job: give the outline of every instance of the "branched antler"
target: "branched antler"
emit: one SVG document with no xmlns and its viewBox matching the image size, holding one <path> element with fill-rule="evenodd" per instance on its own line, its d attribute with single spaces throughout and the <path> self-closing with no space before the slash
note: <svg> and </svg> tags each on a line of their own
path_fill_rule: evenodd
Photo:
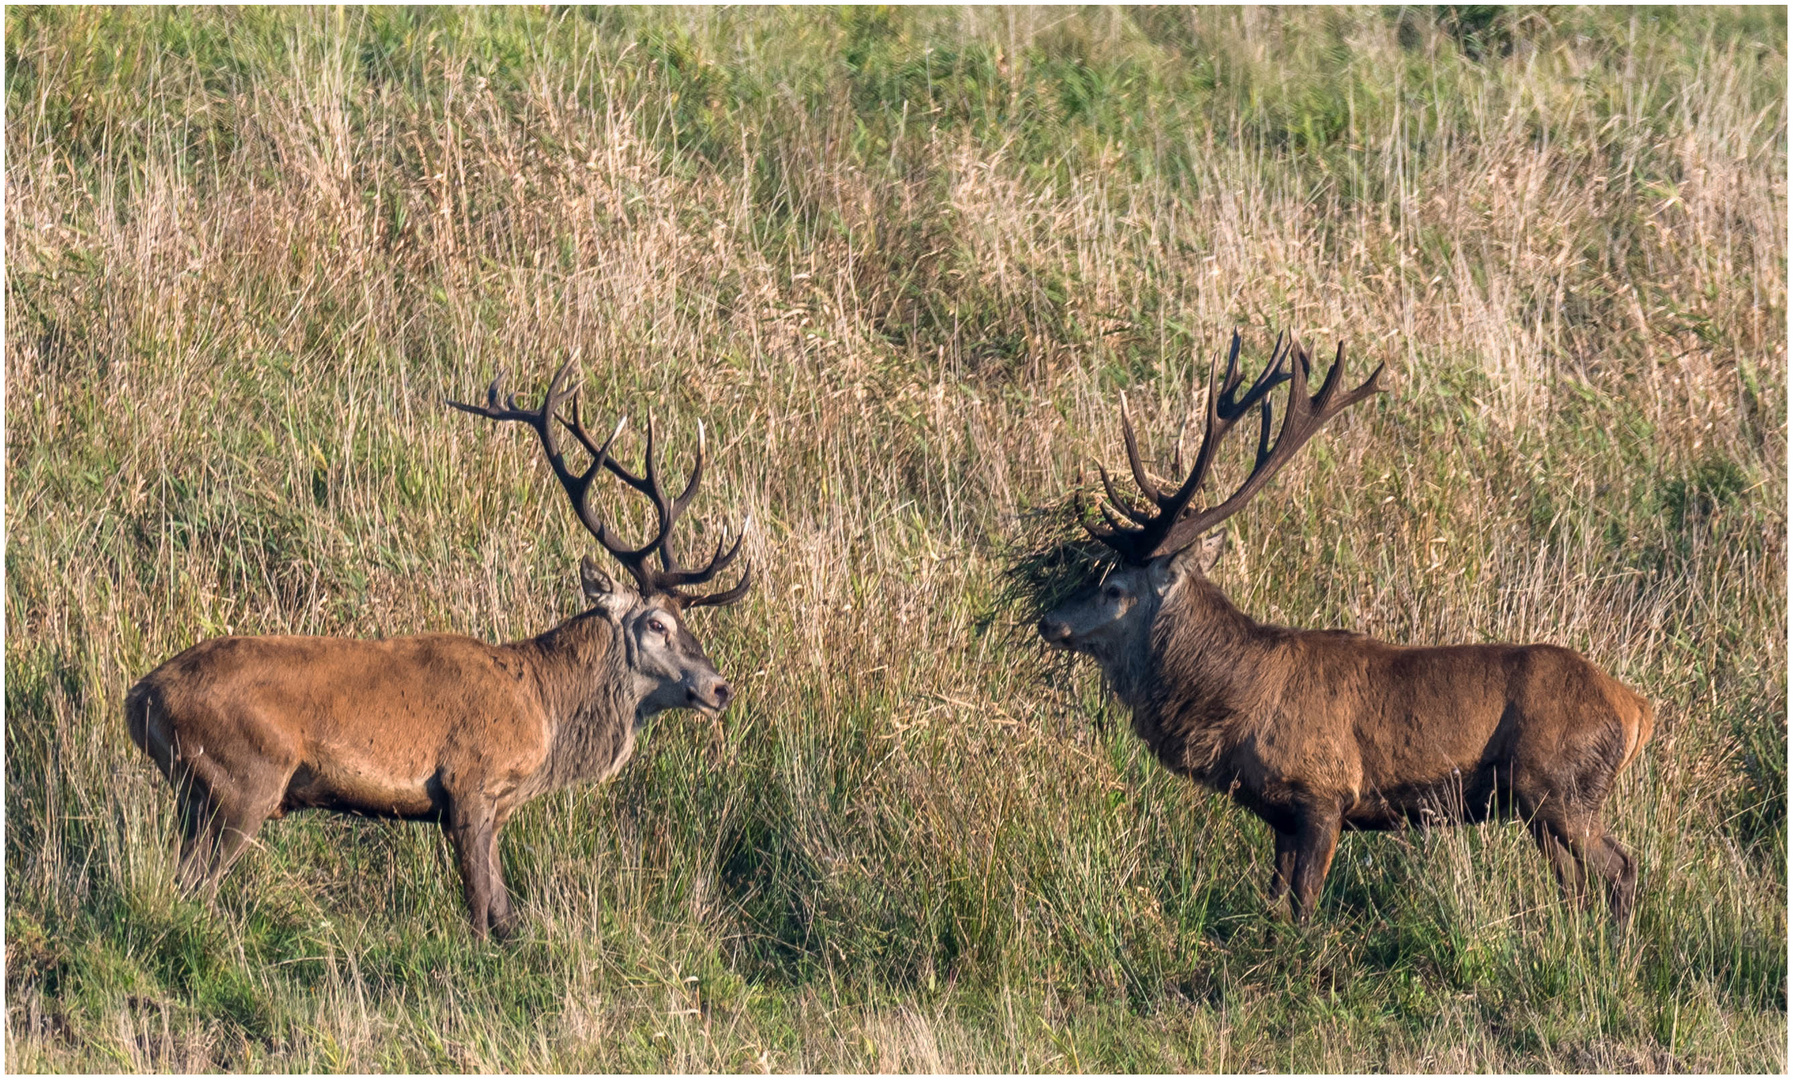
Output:
<svg viewBox="0 0 1793 1080">
<path fill-rule="evenodd" d="M 1361 386 L 1341 395 L 1344 355 L 1343 343 L 1318 392 L 1309 398 L 1307 390 L 1312 358 L 1303 344 L 1280 335 L 1267 365 L 1242 397 L 1239 393 L 1242 377 L 1237 363 L 1242 341 L 1235 331 L 1229 348 L 1224 376 L 1216 382 L 1216 361 L 1211 362 L 1203 438 L 1194 466 L 1174 493 L 1164 494 L 1144 469 L 1124 396 L 1122 400 L 1123 437 L 1135 482 L 1154 509 L 1139 509 L 1120 497 L 1105 469 L 1099 471 L 1109 502 L 1132 523 L 1123 522 L 1104 504 L 1098 504 L 1107 527 L 1084 523 L 1091 535 L 1119 553 L 1128 564 L 1143 565 L 1154 558 L 1186 548 L 1208 530 L 1243 507 L 1333 415 L 1385 388 L 1381 382 L 1386 366 L 1381 364 Z M 1253 471 L 1239 488 L 1222 503 L 1191 512 L 1190 503 L 1207 478 L 1221 441 L 1240 418 L 1256 407 L 1260 415 L 1259 437 Z M 1273 442 L 1271 392 L 1284 382 L 1292 382 L 1283 423 Z"/>
<path fill-rule="evenodd" d="M 520 408 L 514 393 L 500 403 L 505 374 L 501 371 L 488 389 L 484 406 L 448 400 L 448 404 L 463 411 L 495 420 L 524 422 L 536 431 L 552 469 L 572 503 L 580 522 L 631 575 L 644 596 L 658 594 L 674 598 L 681 607 L 729 604 L 743 597 L 751 584 L 752 570 L 749 564 L 736 586 L 718 593 L 700 594 L 685 592 L 683 587 L 707 583 L 738 556 L 745 533 L 745 525 L 725 554 L 721 540 L 708 563 L 701 570 L 681 567 L 669 546 L 673 527 L 696 493 L 703 474 L 703 429 L 700 422 L 698 455 L 689 480 L 679 496 L 669 500 L 661 489 L 654 460 L 654 428 L 651 416 L 648 421 L 644 471 L 639 477 L 611 458 L 609 450 L 627 422 L 625 416 L 601 445 L 582 427 L 575 387 L 562 386 L 573 362 L 569 359 L 552 377 L 538 410 Z M 650 498 L 657 514 L 657 532 L 644 544 L 634 548 L 614 538 L 607 522 L 592 509 L 589 499 L 592 480 L 605 469 Z M 572 472 L 557 444 L 554 422 L 558 420 L 591 456 L 591 463 L 581 474 Z M 649 559 L 658 554 L 660 567 L 650 566 Z M 559 415 L 563 404 L 568 406 L 569 417 Z"/>
</svg>

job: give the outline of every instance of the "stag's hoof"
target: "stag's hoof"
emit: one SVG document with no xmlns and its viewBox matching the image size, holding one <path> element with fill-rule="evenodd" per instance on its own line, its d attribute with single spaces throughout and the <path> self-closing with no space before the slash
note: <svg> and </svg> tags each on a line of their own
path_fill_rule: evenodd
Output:
<svg viewBox="0 0 1793 1080">
<path fill-rule="evenodd" d="M 492 940 L 498 943 L 507 943 L 516 939 L 523 927 L 523 920 L 514 913 L 507 912 L 503 917 L 494 917 L 491 922 L 490 931 Z"/>
</svg>

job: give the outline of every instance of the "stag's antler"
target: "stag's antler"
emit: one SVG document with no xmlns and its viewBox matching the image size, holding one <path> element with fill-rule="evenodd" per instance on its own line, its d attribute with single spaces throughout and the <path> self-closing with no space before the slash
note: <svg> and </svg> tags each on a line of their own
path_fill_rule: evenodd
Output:
<svg viewBox="0 0 1793 1080">
<path fill-rule="evenodd" d="M 1107 505 L 1098 505 L 1108 527 L 1085 524 L 1090 534 L 1119 553 L 1127 564 L 1143 565 L 1154 558 L 1184 549 L 1215 525 L 1238 511 L 1333 415 L 1385 388 L 1381 382 L 1386 366 L 1382 365 L 1359 387 L 1340 396 L 1344 366 L 1343 343 L 1318 392 L 1310 398 L 1306 392 L 1312 357 L 1302 343 L 1280 335 L 1267 366 L 1241 398 L 1238 393 L 1242 377 L 1238 365 L 1241 342 L 1236 331 L 1229 348 L 1225 376 L 1216 383 L 1216 360 L 1210 363 L 1210 386 L 1203 439 L 1194 466 L 1176 492 L 1164 494 L 1147 474 L 1139 455 L 1135 434 L 1123 400 L 1123 435 L 1134 480 L 1156 511 L 1136 508 L 1118 494 L 1105 469 L 1099 471 L 1109 500 L 1137 529 L 1119 520 Z M 1189 504 L 1209 474 L 1220 443 L 1235 422 L 1256 406 L 1261 416 L 1256 459 L 1251 473 L 1233 495 L 1216 505 L 1190 513 Z M 1275 441 L 1271 442 L 1272 410 L 1269 394 L 1283 382 L 1292 382 L 1284 420 Z M 1286 372 L 1283 365 L 1292 358 L 1292 368 Z"/>
<path fill-rule="evenodd" d="M 747 566 L 739 582 L 728 590 L 710 594 L 687 593 L 682 587 L 706 583 L 736 559 L 746 532 L 744 527 L 725 554 L 721 540 L 707 565 L 698 571 L 681 567 L 669 548 L 671 530 L 695 494 L 703 474 L 703 430 L 700 422 L 697 460 L 685 489 L 676 499 L 668 500 L 660 487 L 653 456 L 654 430 L 651 415 L 648 421 L 644 476 L 637 476 L 612 459 L 608 451 L 627 422 L 625 416 L 601 445 L 584 429 L 578 411 L 577 388 L 561 386 L 573 362 L 569 359 L 552 377 L 539 410 L 521 409 L 513 393 L 500 405 L 504 372 L 500 372 L 489 388 L 483 407 L 447 400 L 449 406 L 494 420 L 527 422 L 537 432 L 549 462 L 585 528 L 629 571 L 643 595 L 663 594 L 674 598 L 681 607 L 728 604 L 740 599 L 751 585 L 751 565 Z M 613 539 L 607 523 L 589 505 L 590 484 L 604 468 L 653 500 L 657 516 L 657 532 L 647 543 L 634 548 Z M 556 420 L 572 434 L 593 459 L 584 473 L 574 474 L 558 448 L 553 424 Z M 569 404 L 570 419 L 560 416 L 561 405 Z M 655 569 L 648 561 L 657 552 L 661 566 Z"/>
<path fill-rule="evenodd" d="M 681 567 L 669 544 L 672 527 L 694 496 L 703 476 L 705 440 L 703 424 L 699 423 L 697 455 L 688 482 L 680 495 L 669 501 L 660 485 L 654 458 L 654 425 L 650 415 L 647 424 L 647 439 L 644 455 L 643 475 L 637 476 L 604 453 L 603 460 L 608 469 L 627 484 L 649 497 L 655 506 L 659 527 L 656 537 L 645 546 L 631 550 L 612 543 L 604 534 L 598 540 L 641 581 L 644 574 L 653 581 L 653 590 L 672 595 L 684 606 L 724 605 L 740 599 L 751 585 L 751 565 L 746 568 L 740 581 L 727 591 L 711 594 L 689 594 L 682 587 L 707 583 L 719 572 L 728 567 L 738 554 L 745 535 L 745 524 L 725 553 L 725 537 L 719 539 L 715 550 L 703 569 Z M 574 401 L 571 421 L 562 421 L 593 454 L 601 453 L 579 423 L 577 405 Z M 647 556 L 657 551 L 661 565 L 659 569 L 644 566 Z"/>
</svg>

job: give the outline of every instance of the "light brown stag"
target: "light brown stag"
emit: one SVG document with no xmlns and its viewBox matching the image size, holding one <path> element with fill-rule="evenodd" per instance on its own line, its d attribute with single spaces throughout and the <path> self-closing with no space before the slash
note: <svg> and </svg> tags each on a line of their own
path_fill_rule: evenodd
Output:
<svg viewBox="0 0 1793 1080">
<path fill-rule="evenodd" d="M 735 602 L 750 588 L 751 566 L 732 589 L 707 595 L 684 591 L 709 581 L 738 555 L 741 538 L 700 569 L 684 569 L 672 555 L 669 536 L 703 478 L 702 439 L 688 484 L 677 498 L 667 499 L 656 473 L 651 419 L 642 476 L 631 473 L 609 455 L 622 424 L 599 446 L 579 423 L 575 388 L 564 388 L 570 362 L 554 375 L 538 410 L 519 409 L 515 395 L 500 405 L 501 373 L 482 406 L 448 403 L 469 413 L 532 426 L 580 521 L 629 573 L 633 585 L 613 581 L 588 555 L 580 568 L 588 610 L 529 640 L 499 646 L 448 633 L 375 640 L 293 636 L 225 637 L 200 643 L 161 665 L 130 689 L 124 706 L 131 738 L 154 760 L 175 790 L 182 839 L 178 879 L 185 889 L 215 886 L 266 818 L 308 808 L 441 823 L 455 848 L 475 937 L 514 929 L 515 912 L 500 872 L 497 835 L 514 811 L 532 798 L 575 782 L 605 780 L 626 764 L 644 722 L 660 711 L 686 706 L 714 716 L 727 706 L 733 693 L 681 619 L 685 608 Z M 605 469 L 653 501 L 658 531 L 640 548 L 619 543 L 590 503 L 592 483 Z M 592 459 L 583 473 L 573 473 L 557 445 L 556 422 L 571 431 Z M 571 397 L 570 419 L 560 416 Z"/>
<path fill-rule="evenodd" d="M 1135 730 L 1167 767 L 1228 795 L 1264 820 L 1276 834 L 1272 903 L 1290 891 L 1297 920 L 1312 914 L 1342 829 L 1378 830 L 1515 815 L 1528 825 L 1567 892 L 1584 896 L 1590 870 L 1604 882 L 1615 920 L 1627 922 L 1636 896 L 1636 861 L 1608 834 L 1600 812 L 1617 776 L 1637 756 L 1652 732 L 1652 709 L 1644 699 L 1571 650 L 1551 645 L 1396 646 L 1351 632 L 1301 630 L 1259 623 L 1237 609 L 1206 576 L 1224 545 L 1224 533 L 1202 535 L 1241 508 L 1333 415 L 1383 389 L 1381 366 L 1359 388 L 1343 393 L 1344 345 L 1318 392 L 1308 397 L 1310 355 L 1299 343 L 1278 345 L 1261 375 L 1242 395 L 1235 333 L 1222 381 L 1211 370 L 1203 440 L 1192 469 L 1175 492 L 1163 492 L 1145 470 L 1123 401 L 1123 431 L 1131 472 L 1149 505 L 1124 500 L 1102 470 L 1107 498 L 1128 522 L 1101 505 L 1106 524 L 1085 527 L 1119 556 L 1119 565 L 1043 617 L 1038 630 L 1048 642 L 1094 657 L 1115 694 L 1132 711 Z M 1261 414 L 1254 469 L 1232 496 L 1203 510 L 1190 509 L 1228 429 L 1253 408 Z M 1273 443 L 1271 391 L 1291 382 L 1285 416 Z"/>
</svg>

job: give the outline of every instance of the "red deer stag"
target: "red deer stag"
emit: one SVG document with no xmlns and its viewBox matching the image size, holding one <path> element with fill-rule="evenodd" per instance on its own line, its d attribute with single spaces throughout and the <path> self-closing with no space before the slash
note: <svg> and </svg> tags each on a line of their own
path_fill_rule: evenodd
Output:
<svg viewBox="0 0 1793 1080">
<path fill-rule="evenodd" d="M 1091 534 L 1119 555 L 1120 565 L 1041 618 L 1038 631 L 1047 642 L 1094 657 L 1118 698 L 1131 709 L 1135 730 L 1166 767 L 1233 798 L 1272 827 L 1276 839 L 1272 903 L 1289 891 L 1297 920 L 1312 914 L 1342 829 L 1384 830 L 1431 821 L 1481 821 L 1500 813 L 1526 821 L 1566 891 L 1582 896 L 1591 870 L 1604 881 L 1615 920 L 1624 926 L 1636 899 L 1636 863 L 1602 824 L 1601 807 L 1617 776 L 1638 754 L 1652 732 L 1652 709 L 1646 701 L 1572 650 L 1550 645 L 1397 646 L 1345 631 L 1312 631 L 1262 624 L 1239 611 L 1207 577 L 1224 544 L 1224 532 L 1202 535 L 1241 508 L 1333 415 L 1383 389 L 1381 367 L 1354 391 L 1342 392 L 1344 345 L 1316 395 L 1307 396 L 1311 357 L 1302 345 L 1278 346 L 1263 372 L 1240 397 L 1239 338 L 1234 334 L 1223 380 L 1210 368 L 1204 437 L 1192 469 L 1175 492 L 1166 492 L 1146 473 L 1123 401 L 1123 434 L 1131 471 L 1149 507 L 1122 499 L 1102 469 L 1107 498 L 1128 522 L 1101 505 L 1107 525 L 1085 523 Z M 1196 511 L 1189 507 L 1230 427 L 1253 408 L 1261 412 L 1255 465 L 1244 483 L 1224 501 Z M 1291 382 L 1285 418 L 1273 444 L 1270 394 L 1282 382 Z"/>
<path fill-rule="evenodd" d="M 514 911 L 500 871 L 496 836 L 518 807 L 547 791 L 613 776 L 630 758 L 639 729 L 657 712 L 682 706 L 716 716 L 733 694 L 681 617 L 688 607 L 732 603 L 750 588 L 751 566 L 732 589 L 707 595 L 684 591 L 707 582 L 736 558 L 742 539 L 700 569 L 681 568 L 668 545 L 672 528 L 696 492 L 703 470 L 702 439 L 687 487 L 668 500 L 656 473 L 651 419 L 643 475 L 637 476 L 609 456 L 622 423 L 601 446 L 580 425 L 574 388 L 562 388 L 571 362 L 554 375 L 538 410 L 520 409 L 514 394 L 501 406 L 502 373 L 490 386 L 485 406 L 448 403 L 478 416 L 530 424 L 581 522 L 628 571 L 633 585 L 615 582 L 588 556 L 581 561 L 582 587 L 590 609 L 529 640 L 499 646 L 448 633 L 373 641 L 301 636 L 224 637 L 203 642 L 159 666 L 130 689 L 124 707 L 132 740 L 153 759 L 175 789 L 182 838 L 178 879 L 185 890 L 215 886 L 266 818 L 308 808 L 441 823 L 455 848 L 475 937 L 514 929 Z M 605 469 L 653 501 L 658 531 L 640 548 L 620 543 L 589 503 L 592 482 Z M 557 445 L 556 422 L 569 429 L 592 458 L 584 473 L 573 473 Z M 559 413 L 571 397 L 570 420 Z"/>
</svg>

